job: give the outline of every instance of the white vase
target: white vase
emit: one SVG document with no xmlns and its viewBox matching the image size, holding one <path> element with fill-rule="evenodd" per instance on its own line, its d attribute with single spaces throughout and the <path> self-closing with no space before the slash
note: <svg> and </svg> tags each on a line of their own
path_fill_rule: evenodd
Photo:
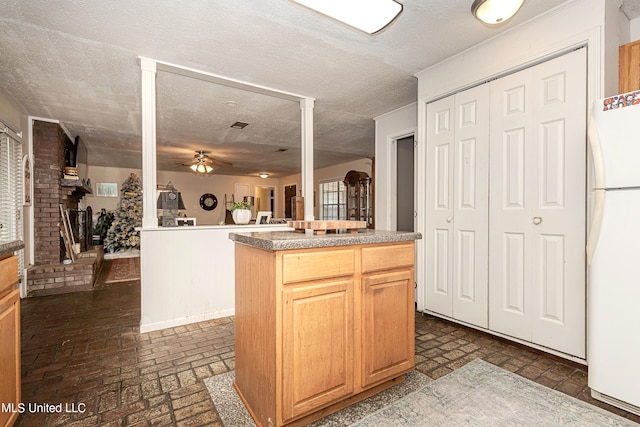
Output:
<svg viewBox="0 0 640 427">
<path fill-rule="evenodd" d="M 249 224 L 249 223 L 251 219 L 251 210 L 239 209 L 235 209 L 237 210 L 232 211 L 232 217 L 236 225 L 237 224 Z"/>
</svg>

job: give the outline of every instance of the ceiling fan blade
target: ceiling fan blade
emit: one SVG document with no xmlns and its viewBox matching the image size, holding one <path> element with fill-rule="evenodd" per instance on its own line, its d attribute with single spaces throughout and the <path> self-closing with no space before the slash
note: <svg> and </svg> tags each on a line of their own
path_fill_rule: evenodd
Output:
<svg viewBox="0 0 640 427">
<path fill-rule="evenodd" d="M 209 158 L 209 163 L 217 165 L 226 166 L 232 166 L 233 164 L 229 162 L 224 161 L 212 158 Z"/>
</svg>

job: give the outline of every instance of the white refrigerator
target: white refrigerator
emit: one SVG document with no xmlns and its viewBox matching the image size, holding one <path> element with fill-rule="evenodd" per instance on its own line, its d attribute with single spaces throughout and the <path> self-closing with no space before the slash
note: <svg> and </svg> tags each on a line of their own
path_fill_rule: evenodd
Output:
<svg viewBox="0 0 640 427">
<path fill-rule="evenodd" d="M 593 216 L 587 244 L 587 260 L 589 268 L 587 339 L 588 384 L 594 398 L 640 415 L 640 90 L 600 100 L 594 104 L 589 129 L 589 143 L 593 157 L 595 177 L 595 185 L 593 189 Z"/>
</svg>

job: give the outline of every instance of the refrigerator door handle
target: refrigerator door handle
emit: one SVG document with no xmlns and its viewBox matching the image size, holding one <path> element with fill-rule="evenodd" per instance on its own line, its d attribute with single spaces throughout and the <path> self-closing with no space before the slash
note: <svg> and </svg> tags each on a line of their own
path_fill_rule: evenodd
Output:
<svg viewBox="0 0 640 427">
<path fill-rule="evenodd" d="M 594 255 L 600 234 L 605 204 L 605 193 L 604 168 L 604 162 L 601 144 L 597 127 L 594 118 L 590 117 L 588 129 L 588 139 L 593 159 L 595 179 L 594 204 L 594 211 L 590 229 L 587 240 L 586 251 L 587 265 L 590 265 Z M 593 108 L 598 108 L 597 102 Z"/>
<path fill-rule="evenodd" d="M 607 191 L 599 189 L 594 191 L 594 211 L 591 224 L 591 228 L 587 237 L 586 254 L 587 265 L 590 265 L 596 249 L 600 234 L 603 218 L 605 204 L 606 192 Z"/>
<path fill-rule="evenodd" d="M 605 188 L 605 179 L 604 160 L 602 152 L 602 147 L 597 126 L 593 117 L 589 119 L 588 133 L 589 148 L 590 146 L 594 166 L 595 184 L 595 188 L 600 189 Z M 592 108 L 598 108 L 596 105 Z"/>
</svg>

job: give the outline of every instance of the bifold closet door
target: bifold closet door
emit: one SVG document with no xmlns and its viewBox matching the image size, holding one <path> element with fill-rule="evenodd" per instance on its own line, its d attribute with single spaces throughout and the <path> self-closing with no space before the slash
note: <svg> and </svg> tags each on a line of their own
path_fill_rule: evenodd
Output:
<svg viewBox="0 0 640 427">
<path fill-rule="evenodd" d="M 579 357 L 585 357 L 585 302 L 586 120 L 586 48 L 573 52 L 497 80 L 491 83 L 490 203 L 489 244 L 490 251 L 489 280 L 489 329 Z"/>
<path fill-rule="evenodd" d="M 427 198 L 428 204 L 426 241 L 427 273 L 426 309 L 481 327 L 488 327 L 488 216 L 489 86 L 484 84 L 427 105 Z"/>
</svg>

